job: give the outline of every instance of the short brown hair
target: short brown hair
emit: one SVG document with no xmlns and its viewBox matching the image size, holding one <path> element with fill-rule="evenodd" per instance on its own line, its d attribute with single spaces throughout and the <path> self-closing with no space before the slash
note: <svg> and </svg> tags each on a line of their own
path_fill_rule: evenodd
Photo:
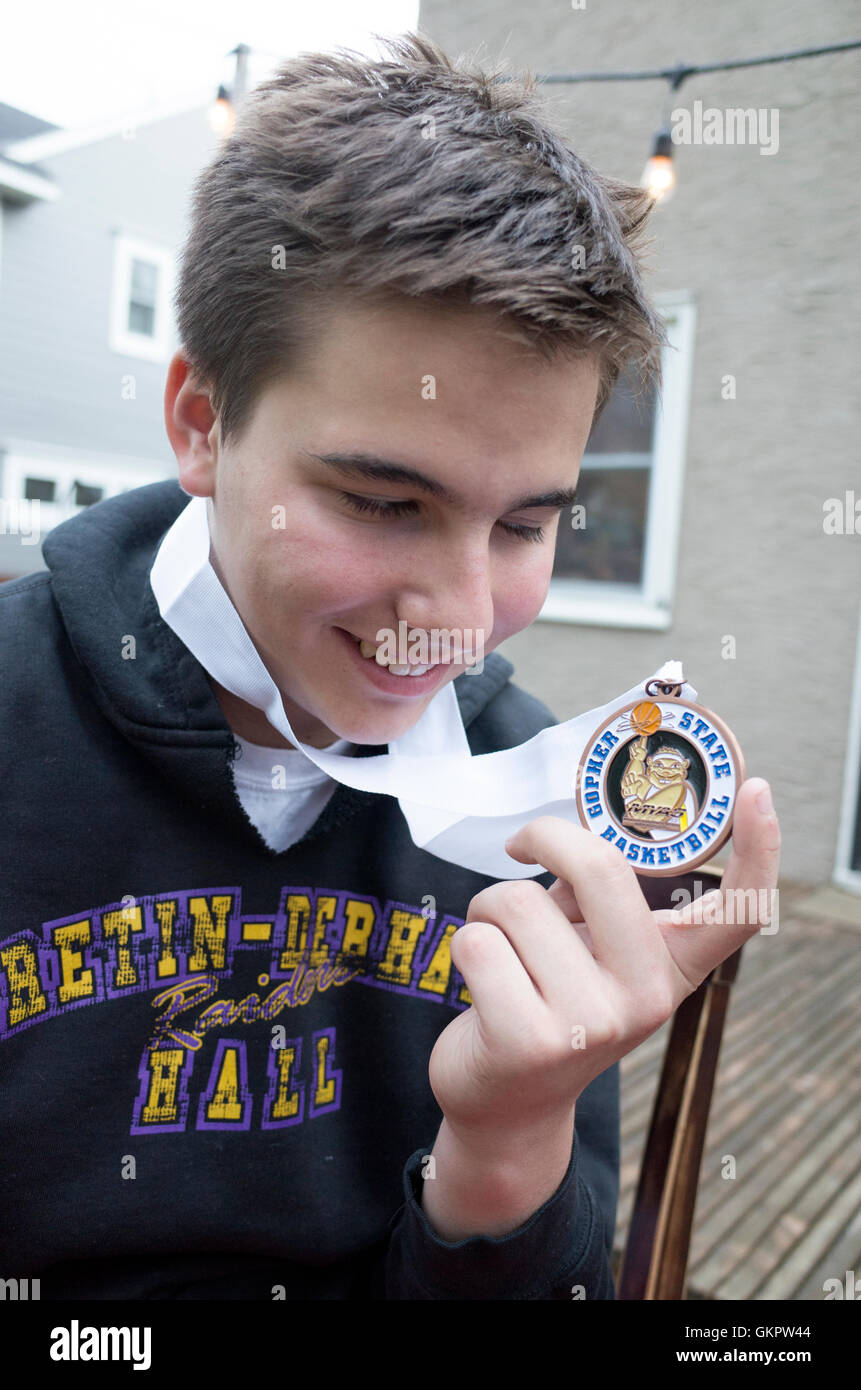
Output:
<svg viewBox="0 0 861 1390">
<path fill-rule="evenodd" d="M 289 370 L 310 343 L 325 306 L 348 294 L 370 299 L 400 294 L 439 302 L 490 307 L 546 360 L 559 352 L 597 354 L 600 378 L 595 420 L 624 367 L 643 388 L 660 388 L 665 326 L 641 284 L 639 234 L 654 202 L 644 190 L 601 175 L 570 149 L 543 118 L 536 98 L 534 73 L 519 79 L 454 63 L 432 40 L 415 32 L 381 41 L 390 55 L 375 60 L 347 48 L 292 57 L 246 96 L 233 131 L 194 182 L 191 222 L 174 297 L 179 333 L 195 385 L 208 388 L 225 443 L 242 434 L 263 388 Z M 275 248 L 284 250 L 274 269 Z"/>
</svg>

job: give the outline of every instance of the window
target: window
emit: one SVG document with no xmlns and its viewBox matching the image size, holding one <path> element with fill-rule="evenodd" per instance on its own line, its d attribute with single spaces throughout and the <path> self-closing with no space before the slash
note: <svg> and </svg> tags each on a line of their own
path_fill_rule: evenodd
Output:
<svg viewBox="0 0 861 1390">
<path fill-rule="evenodd" d="M 25 500 L 53 503 L 55 501 L 56 483 L 54 479 L 36 478 L 27 476 L 24 480 L 23 496 Z"/>
<path fill-rule="evenodd" d="M 73 502 L 75 506 L 88 507 L 102 499 L 105 490 L 101 487 L 83 484 L 75 480 L 73 487 Z"/>
<path fill-rule="evenodd" d="M 93 455 L 79 456 L 71 449 L 53 458 L 47 450 L 39 455 L 10 451 L 3 459 L 3 500 L 8 504 L 32 503 L 39 519 L 39 530 L 43 535 L 66 518 L 111 496 L 174 475 L 167 465 L 149 464 L 136 459 L 118 462 L 115 458 Z"/>
<path fill-rule="evenodd" d="M 643 581 L 649 485 L 651 470 L 655 404 L 654 394 L 636 401 L 633 383 L 629 374 L 616 386 L 587 445 L 577 491 L 577 503 L 583 510 L 584 527 L 560 526 L 553 575 L 598 584 L 614 583 L 641 587 Z"/>
<path fill-rule="evenodd" d="M 560 517 L 553 576 L 540 619 L 605 625 L 662 629 L 670 626 L 675 582 L 695 311 L 688 295 L 658 299 L 657 304 L 666 321 L 670 346 L 663 353 L 664 388 L 662 405 L 654 396 L 636 398 L 630 374 L 621 377 L 588 441 L 581 468 L 576 508 Z"/>
<path fill-rule="evenodd" d="M 128 327 L 129 331 L 142 334 L 148 337 L 154 337 L 157 300 L 158 268 L 155 264 L 134 257 L 131 264 L 131 283 L 129 304 Z"/>
<path fill-rule="evenodd" d="M 109 345 L 114 352 L 158 362 L 166 361 L 174 349 L 176 338 L 172 317 L 171 299 L 173 287 L 174 268 L 173 253 L 168 249 L 118 234 L 115 239 L 113 277 L 110 313 Z"/>
</svg>

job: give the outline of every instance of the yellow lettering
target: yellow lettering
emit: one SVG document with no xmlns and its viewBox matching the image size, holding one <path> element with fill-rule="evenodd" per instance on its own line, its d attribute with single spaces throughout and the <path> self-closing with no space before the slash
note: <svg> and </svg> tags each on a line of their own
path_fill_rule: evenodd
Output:
<svg viewBox="0 0 861 1390">
<path fill-rule="evenodd" d="M 337 902 L 336 898 L 330 896 L 318 898 L 316 905 L 315 924 L 312 939 L 310 957 L 310 965 L 314 968 L 325 963 L 329 957 L 328 947 L 323 939 L 325 934 L 326 928 L 334 918 Z"/>
<path fill-rule="evenodd" d="M 159 925 L 160 942 L 157 975 L 159 979 L 176 975 L 178 971 L 178 963 L 173 951 L 174 933 L 178 904 L 176 899 L 156 902 L 154 906 Z"/>
<path fill-rule="evenodd" d="M 278 1120 L 290 1118 L 299 1112 L 299 1090 L 291 1090 L 292 1070 L 295 1063 L 296 1049 L 293 1045 L 277 1049 L 278 1084 L 274 1103 L 272 1107 L 271 1119 Z"/>
<path fill-rule="evenodd" d="M 413 914 L 397 908 L 392 912 L 390 920 L 390 935 L 386 953 L 377 970 L 377 978 L 383 980 L 404 985 L 409 984 L 413 957 L 421 934 L 427 926 L 429 919 L 421 914 Z"/>
<path fill-rule="evenodd" d="M 233 900 L 232 895 L 215 896 L 211 901 L 212 913 L 205 898 L 199 897 L 190 899 L 189 910 L 193 919 L 193 950 L 189 960 L 188 969 L 194 972 L 225 968 L 226 954 L 227 923 Z M 213 923 L 213 913 L 216 919 Z"/>
<path fill-rule="evenodd" d="M 450 982 L 451 966 L 450 942 L 458 925 L 454 923 L 449 923 L 442 936 L 426 969 L 419 979 L 419 988 L 440 994 L 444 994 Z"/>
<path fill-rule="evenodd" d="M 244 922 L 242 926 L 242 938 L 243 942 L 265 943 L 271 940 L 273 924 L 271 920 L 254 922 Z"/>
<path fill-rule="evenodd" d="M 279 970 L 294 969 L 301 962 L 306 946 L 311 907 L 309 897 L 303 894 L 292 894 L 288 896 L 286 907 L 287 915 L 287 943 L 279 959 Z"/>
<path fill-rule="evenodd" d="M 91 923 L 87 918 L 78 922 L 55 928 L 52 934 L 54 943 L 59 952 L 59 957 L 61 981 L 58 992 L 58 1002 L 63 1005 L 70 1000 L 89 997 L 94 994 L 94 975 L 91 969 L 83 970 L 79 977 L 75 979 L 75 972 L 81 969 L 83 962 L 83 954 L 71 949 L 74 944 L 89 945 L 91 940 Z"/>
<path fill-rule="evenodd" d="M 105 913 L 102 920 L 102 931 L 105 938 L 116 936 L 118 940 L 113 987 L 119 988 L 138 984 L 138 976 L 132 963 L 132 956 L 129 944 L 131 932 L 141 932 L 143 927 L 140 907 L 136 906 Z"/>
<path fill-rule="evenodd" d="M 355 900 L 348 900 L 345 907 L 345 929 L 340 953 L 342 958 L 348 956 L 367 957 L 370 939 L 374 924 L 375 914 L 371 904 Z"/>
<path fill-rule="evenodd" d="M 35 1016 L 47 1010 L 47 1001 L 40 985 L 36 956 L 29 942 L 22 940 L 0 952 L 0 960 L 9 980 L 9 1011 L 8 1026 L 12 1027 L 27 1018 Z"/>
<path fill-rule="evenodd" d="M 239 1092 L 238 1065 L 237 1048 L 229 1047 L 224 1050 L 220 1070 L 212 1098 L 207 1105 L 207 1120 L 212 1121 L 240 1121 L 242 1117 L 242 1103 Z"/>
<path fill-rule="evenodd" d="M 156 1050 L 152 1049 L 149 1053 L 150 1088 L 146 1103 L 142 1111 L 141 1124 L 164 1124 L 176 1122 L 179 1118 L 177 1099 L 178 1082 L 183 1060 L 183 1049 Z"/>
<path fill-rule="evenodd" d="M 330 1037 L 324 1034 L 316 1039 L 316 1074 L 315 1107 L 320 1107 L 333 1102 L 335 1096 L 336 1078 L 325 1079 L 326 1061 L 330 1045 Z"/>
</svg>

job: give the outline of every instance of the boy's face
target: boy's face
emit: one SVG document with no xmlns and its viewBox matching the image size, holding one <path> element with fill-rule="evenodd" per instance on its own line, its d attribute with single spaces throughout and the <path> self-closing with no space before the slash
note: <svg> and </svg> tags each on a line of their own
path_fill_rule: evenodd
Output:
<svg viewBox="0 0 861 1390">
<path fill-rule="evenodd" d="M 575 486 L 596 403 L 598 372 L 594 357 L 543 362 L 501 335 L 494 316 L 483 310 L 431 306 L 403 298 L 373 308 L 352 302 L 328 319 L 303 366 L 264 391 L 242 438 L 224 449 L 207 394 L 192 391 L 181 352 L 171 362 L 166 391 L 166 421 L 185 492 L 210 498 L 211 561 L 282 695 L 288 719 L 298 738 L 320 748 L 340 736 L 364 745 L 392 742 L 413 726 L 441 686 L 467 668 L 469 652 L 486 653 L 531 623 L 543 605 L 551 575 L 560 508 L 516 503 Z M 396 632 L 405 619 L 407 639 L 443 628 L 462 632 L 464 661 L 440 664 L 424 677 L 396 676 L 361 656 L 355 637 L 374 641 L 381 628 Z M 457 500 L 431 494 L 417 484 L 352 474 L 320 459 L 320 455 L 365 455 L 416 470 Z M 357 510 L 343 495 L 408 505 L 402 515 L 380 516 Z M 506 526 L 542 529 L 544 538 L 518 537 Z"/>
</svg>

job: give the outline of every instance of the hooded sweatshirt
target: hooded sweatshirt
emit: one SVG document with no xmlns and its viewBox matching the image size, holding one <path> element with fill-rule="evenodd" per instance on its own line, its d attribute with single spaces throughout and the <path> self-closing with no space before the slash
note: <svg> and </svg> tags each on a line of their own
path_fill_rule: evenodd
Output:
<svg viewBox="0 0 861 1390">
<path fill-rule="evenodd" d="M 396 799 L 331 783 L 293 834 L 253 824 L 254 789 L 233 776 L 239 743 L 219 707 L 209 676 L 160 616 L 148 576 L 161 539 L 189 498 L 170 480 L 109 498 L 54 528 L 42 548 L 49 569 L 0 585 L 0 755 L 2 802 L 0 882 L 0 1277 L 40 1277 L 42 1299 L 613 1299 L 610 1259 L 618 1193 L 619 1065 L 598 1076 L 578 1097 L 570 1165 L 557 1191 L 521 1226 L 502 1237 L 442 1240 L 422 1212 L 423 1183 L 434 1180 L 430 1155 L 442 1117 L 428 1080 L 429 1056 L 439 1033 L 471 1003 L 448 947 L 475 894 L 495 881 L 434 857 L 413 844 Z M 556 721 L 544 705 L 511 682 L 512 663 L 490 652 L 481 674 L 457 677 L 454 685 L 472 754 L 513 747 Z M 356 757 L 386 752 L 386 745 L 353 745 Z"/>
</svg>

